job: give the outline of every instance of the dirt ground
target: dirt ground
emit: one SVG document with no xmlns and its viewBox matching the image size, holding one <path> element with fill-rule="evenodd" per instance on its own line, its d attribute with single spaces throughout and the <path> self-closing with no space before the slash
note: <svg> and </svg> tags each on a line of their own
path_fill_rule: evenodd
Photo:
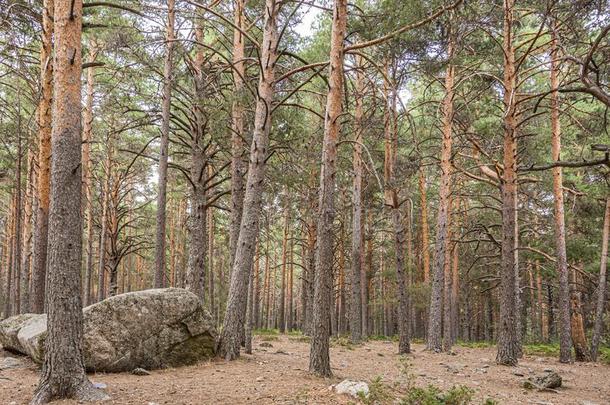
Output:
<svg viewBox="0 0 610 405">
<path fill-rule="evenodd" d="M 397 355 L 397 344 L 393 342 L 375 341 L 354 347 L 335 345 L 330 349 L 334 379 L 323 379 L 310 376 L 307 372 L 308 366 L 309 344 L 298 337 L 280 336 L 275 337 L 255 337 L 253 355 L 244 355 L 236 362 L 213 361 L 176 369 L 154 370 L 150 376 L 137 376 L 127 373 L 89 375 L 93 382 L 106 384 L 106 391 L 112 396 L 111 404 L 301 404 L 346 404 L 358 402 L 353 398 L 337 394 L 328 387 L 345 379 L 370 382 L 380 376 L 384 391 L 391 397 L 383 402 L 394 403 L 412 386 L 424 387 L 431 384 L 443 389 L 448 389 L 455 385 L 465 385 L 476 390 L 474 403 L 479 404 L 490 397 L 500 404 L 552 404 L 603 405 L 610 404 L 610 366 L 595 364 L 560 364 L 555 358 L 526 356 L 516 368 L 494 365 L 494 348 L 456 348 L 455 355 L 427 353 L 421 344 L 413 344 L 414 353 L 405 358 Z M 39 371 L 35 365 L 23 357 L 17 357 L 23 363 L 22 367 L 0 371 L 0 404 L 24 404 L 28 402 L 37 383 Z M 534 373 L 541 373 L 550 368 L 562 375 L 564 385 L 557 393 L 529 391 L 522 388 L 522 379 Z M 0 350 L 0 358 L 17 356 Z M 62 404 L 76 403 L 64 400 Z M 273 347 L 264 347 L 269 342 Z"/>
</svg>

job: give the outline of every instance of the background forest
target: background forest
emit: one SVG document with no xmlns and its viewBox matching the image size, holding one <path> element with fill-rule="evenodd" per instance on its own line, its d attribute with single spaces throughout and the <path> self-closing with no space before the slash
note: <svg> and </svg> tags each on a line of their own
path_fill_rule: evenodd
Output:
<svg viewBox="0 0 610 405">
<path fill-rule="evenodd" d="M 431 351 L 449 350 L 458 342 L 498 342 L 498 362 L 515 365 L 523 343 L 559 343 L 561 361 L 610 359 L 610 319 L 605 291 L 610 223 L 608 91 L 610 13 L 606 1 L 359 1 L 352 2 L 264 1 L 143 0 L 83 3 L 82 143 L 83 227 L 82 299 L 85 306 L 117 294 L 156 287 L 186 287 L 199 295 L 222 330 L 221 356 L 239 357 L 240 336 L 254 329 L 299 330 L 312 337 L 312 351 L 325 351 L 319 325 L 328 325 L 328 333 L 355 341 L 398 335 L 400 353 L 408 353 L 410 339 L 424 340 Z M 20 313 L 43 312 L 48 225 L 52 37 L 51 0 L 1 0 L 0 15 L 0 307 L 3 318 Z M 331 371 L 318 363 L 309 366 L 323 376 Z"/>
</svg>

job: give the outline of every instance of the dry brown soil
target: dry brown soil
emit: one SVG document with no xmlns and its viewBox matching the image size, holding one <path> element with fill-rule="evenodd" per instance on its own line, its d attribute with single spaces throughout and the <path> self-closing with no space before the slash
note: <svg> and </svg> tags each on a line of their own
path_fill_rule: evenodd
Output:
<svg viewBox="0 0 610 405">
<path fill-rule="evenodd" d="M 489 397 L 501 404 L 547 404 L 610 405 L 610 366 L 595 364 L 560 364 L 556 359 L 545 357 L 525 356 L 516 368 L 494 365 L 494 348 L 456 348 L 455 355 L 426 353 L 422 344 L 413 345 L 414 353 L 405 358 L 397 355 L 397 346 L 395 342 L 376 341 L 353 347 L 336 344 L 330 349 L 334 379 L 323 379 L 310 376 L 307 371 L 308 367 L 309 344 L 298 337 L 279 336 L 270 338 L 255 337 L 253 354 L 229 363 L 218 360 L 176 369 L 154 370 L 150 376 L 137 376 L 127 373 L 90 375 L 91 381 L 105 384 L 112 400 L 106 403 L 119 404 L 345 404 L 358 402 L 353 398 L 337 394 L 328 387 L 344 379 L 359 380 L 369 382 L 380 376 L 384 391 L 390 397 L 384 403 L 398 403 L 397 398 L 403 398 L 409 387 L 434 385 L 445 390 L 455 385 L 465 385 L 476 390 L 474 404 L 479 404 Z M 26 404 L 30 398 L 38 380 L 38 368 L 27 359 L 19 357 L 24 367 L 0 371 L 0 404 Z M 553 369 L 563 377 L 564 386 L 556 392 L 529 391 L 521 388 L 523 378 L 535 373 L 542 373 L 546 369 Z M 15 355 L 0 350 L 0 358 Z M 269 342 L 273 347 L 260 347 Z M 75 404 L 63 400 L 62 404 Z M 276 339 L 268 342 L 262 339 Z"/>
</svg>

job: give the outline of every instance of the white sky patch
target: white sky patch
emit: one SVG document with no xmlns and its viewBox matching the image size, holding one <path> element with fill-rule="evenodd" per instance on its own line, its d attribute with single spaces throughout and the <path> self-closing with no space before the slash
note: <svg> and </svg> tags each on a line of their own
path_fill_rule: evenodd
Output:
<svg viewBox="0 0 610 405">
<path fill-rule="evenodd" d="M 308 6 L 304 9 L 302 19 L 294 28 L 296 33 L 305 38 L 309 38 L 313 35 L 314 31 L 312 26 L 317 17 L 317 16 L 323 11 L 316 7 Z"/>
</svg>

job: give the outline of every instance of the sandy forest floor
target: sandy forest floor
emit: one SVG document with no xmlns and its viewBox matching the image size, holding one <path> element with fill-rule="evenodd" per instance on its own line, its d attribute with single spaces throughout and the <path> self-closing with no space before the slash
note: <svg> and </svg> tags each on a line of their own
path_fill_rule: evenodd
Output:
<svg viewBox="0 0 610 405">
<path fill-rule="evenodd" d="M 564 365 L 549 357 L 526 356 L 516 368 L 497 366 L 494 362 L 494 348 L 472 348 L 456 347 L 455 355 L 427 353 L 421 344 L 413 345 L 414 353 L 405 358 L 397 355 L 397 344 L 389 341 L 374 341 L 356 347 L 334 344 L 331 350 L 331 361 L 335 377 L 331 379 L 314 378 L 307 373 L 309 346 L 301 337 L 287 336 L 256 336 L 253 355 L 244 355 L 236 362 L 213 361 L 176 369 L 154 370 L 150 376 L 136 376 L 128 373 L 114 374 L 94 374 L 89 377 L 93 382 L 105 384 L 114 404 L 346 404 L 358 402 L 352 398 L 337 394 L 328 388 L 344 379 L 358 380 L 369 382 L 381 377 L 377 391 L 383 393 L 384 403 L 397 403 L 412 386 L 425 387 L 431 384 L 443 389 L 448 389 L 455 385 L 465 385 L 475 390 L 474 404 L 480 404 L 490 397 L 500 404 L 569 404 L 592 405 L 610 404 L 610 366 L 595 364 Z M 26 358 L 18 357 L 23 367 L 0 371 L 0 404 L 26 404 L 30 398 L 38 378 L 38 368 Z M 564 385 L 557 393 L 529 391 L 522 388 L 522 380 L 533 373 L 541 373 L 546 369 L 553 369 L 563 377 Z M 17 356 L 0 350 L 0 357 Z M 264 347 L 269 342 L 273 347 Z"/>
</svg>

